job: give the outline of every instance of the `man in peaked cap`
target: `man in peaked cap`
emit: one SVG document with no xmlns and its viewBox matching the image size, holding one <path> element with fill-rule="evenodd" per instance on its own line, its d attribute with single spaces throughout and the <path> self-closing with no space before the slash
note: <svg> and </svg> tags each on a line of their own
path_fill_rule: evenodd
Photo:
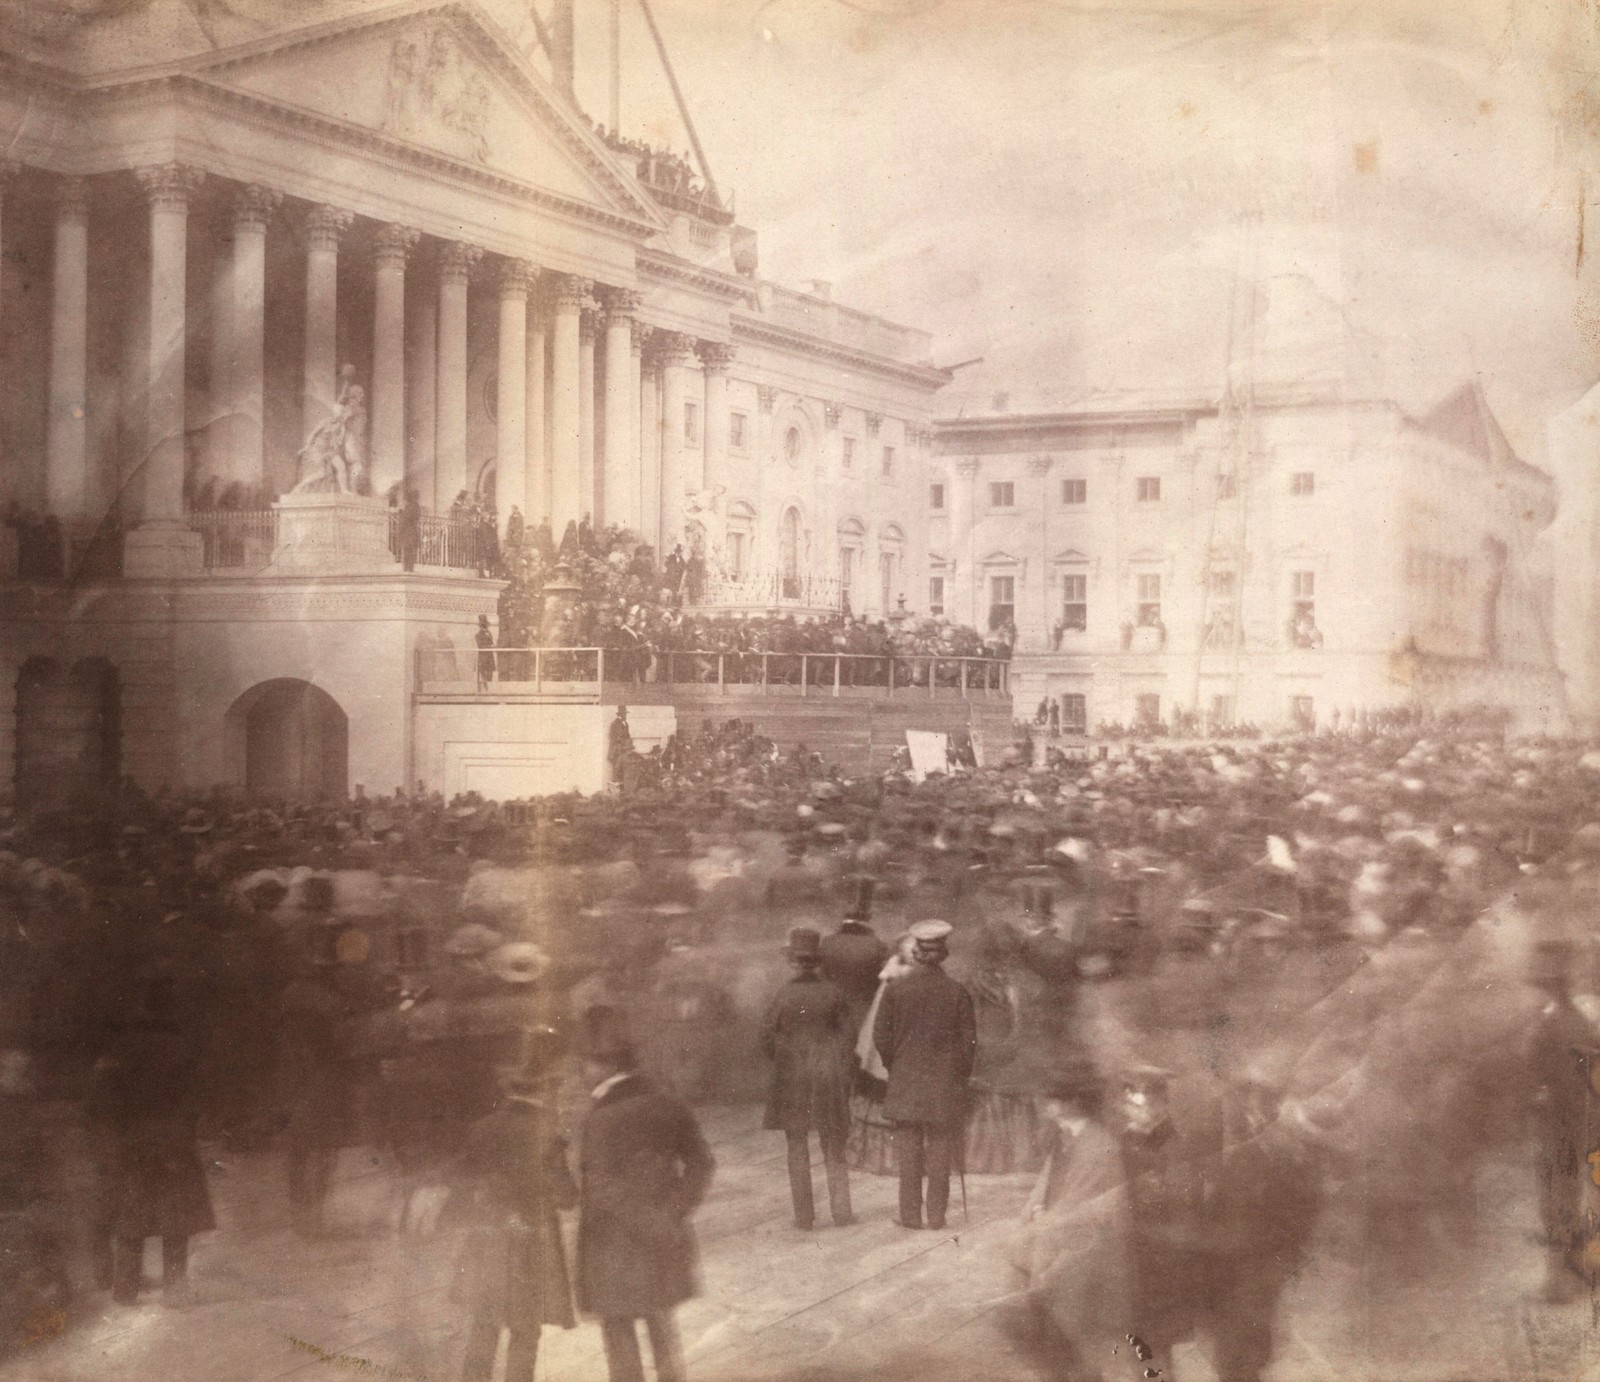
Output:
<svg viewBox="0 0 1600 1382">
<path fill-rule="evenodd" d="M 786 953 L 796 973 L 773 998 L 762 1023 L 760 1042 L 763 1054 L 775 1062 L 763 1126 L 786 1132 L 789 1179 L 796 1227 L 807 1232 L 815 1226 L 809 1136 L 814 1129 L 822 1146 L 832 1217 L 838 1227 L 854 1222 L 844 1152 L 849 1129 L 849 1062 L 858 1025 L 842 990 L 821 973 L 821 937 L 812 927 L 791 929 Z"/>
<path fill-rule="evenodd" d="M 910 975 L 885 987 L 874 1027 L 874 1042 L 889 1076 L 884 1113 L 894 1126 L 893 1138 L 899 1175 L 899 1224 L 910 1229 L 924 1226 L 923 1180 L 926 1176 L 926 1225 L 936 1230 L 944 1227 L 956 1139 L 962 1135 L 968 1083 L 976 1060 L 977 1043 L 975 1005 L 966 988 L 942 972 L 952 926 L 941 920 L 926 920 L 911 927 L 916 966 Z"/>
</svg>

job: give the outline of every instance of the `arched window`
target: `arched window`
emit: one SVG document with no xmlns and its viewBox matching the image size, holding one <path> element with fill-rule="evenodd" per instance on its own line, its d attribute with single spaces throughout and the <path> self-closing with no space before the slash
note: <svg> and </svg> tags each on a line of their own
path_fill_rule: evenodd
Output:
<svg viewBox="0 0 1600 1382">
<path fill-rule="evenodd" d="M 791 425 L 784 434 L 784 456 L 789 463 L 794 464 L 800 460 L 804 447 L 804 437 L 799 426 Z"/>
</svg>

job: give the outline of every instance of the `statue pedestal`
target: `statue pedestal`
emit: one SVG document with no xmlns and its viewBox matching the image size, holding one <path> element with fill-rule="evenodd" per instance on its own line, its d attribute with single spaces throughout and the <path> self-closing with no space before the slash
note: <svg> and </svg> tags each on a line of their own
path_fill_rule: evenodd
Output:
<svg viewBox="0 0 1600 1382">
<path fill-rule="evenodd" d="M 390 544 L 391 507 L 383 500 L 350 493 L 303 493 L 285 495 L 273 505 L 277 518 L 278 544 L 267 574 L 344 574 L 387 573 L 399 564 Z"/>
</svg>

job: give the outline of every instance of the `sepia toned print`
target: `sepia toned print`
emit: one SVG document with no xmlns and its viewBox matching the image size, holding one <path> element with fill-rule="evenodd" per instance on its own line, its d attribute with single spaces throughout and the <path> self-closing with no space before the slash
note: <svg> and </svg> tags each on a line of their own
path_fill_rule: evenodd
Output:
<svg viewBox="0 0 1600 1382">
<path fill-rule="evenodd" d="M 1295 0 L 0 0 L 0 1312 L 0 1379 L 260 1382 L 341 1375 L 476 1382 L 997 1378 L 998 1382 L 1519 1382 L 1600 1372 L 1600 641 L 1600 297 L 1595 250 L 1600 14 L 1591 1 Z"/>
</svg>

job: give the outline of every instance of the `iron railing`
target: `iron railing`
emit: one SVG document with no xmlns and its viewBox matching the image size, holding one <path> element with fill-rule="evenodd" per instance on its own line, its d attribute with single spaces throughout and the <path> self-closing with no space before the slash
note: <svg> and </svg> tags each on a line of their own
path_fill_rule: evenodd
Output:
<svg viewBox="0 0 1600 1382">
<path fill-rule="evenodd" d="M 638 684 L 715 687 L 724 692 L 737 689 L 779 694 L 838 696 L 842 694 L 973 699 L 1009 696 L 1009 663 L 1001 659 L 914 654 L 889 656 L 824 653 L 654 651 L 592 647 L 576 648 L 417 649 L 416 678 L 419 690 L 460 692 L 465 682 L 481 693 L 521 686 L 541 695 L 546 688 Z"/>
<path fill-rule="evenodd" d="M 277 514 L 273 509 L 262 510 L 198 510 L 188 512 L 187 519 L 190 529 L 200 534 L 202 541 L 203 563 L 206 570 L 235 569 L 266 566 L 277 546 Z"/>
<path fill-rule="evenodd" d="M 402 509 L 390 509 L 385 516 L 388 548 L 398 562 L 418 566 L 492 572 L 498 564 L 498 541 L 490 523 L 469 518 L 422 512 L 409 524 Z M 279 543 L 279 516 L 275 509 L 260 510 L 191 510 L 185 517 L 190 529 L 201 535 L 205 570 L 257 569 L 268 564 Z"/>
<path fill-rule="evenodd" d="M 708 577 L 701 599 L 688 602 L 692 608 L 727 606 L 777 606 L 790 605 L 804 608 L 841 609 L 844 593 L 838 578 L 803 573 L 788 575 L 775 571 L 737 575 L 720 575 Z"/>
</svg>

